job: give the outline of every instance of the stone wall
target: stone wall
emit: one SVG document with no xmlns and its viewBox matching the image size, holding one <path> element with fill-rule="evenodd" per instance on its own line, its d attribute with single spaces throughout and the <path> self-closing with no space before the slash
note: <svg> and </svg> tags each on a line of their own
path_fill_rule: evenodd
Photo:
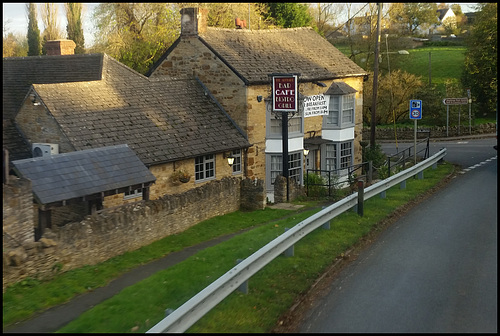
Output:
<svg viewBox="0 0 500 336">
<path fill-rule="evenodd" d="M 87 216 L 83 221 L 70 223 L 60 227 L 54 226 L 46 231 L 38 243 L 33 240 L 33 216 L 27 213 L 23 216 L 18 215 L 32 208 L 31 188 L 19 198 L 25 199 L 21 210 L 16 204 L 6 205 L 5 189 L 9 189 L 4 186 L 4 241 L 3 264 L 3 290 L 10 284 L 28 277 L 43 279 L 52 277 L 55 273 L 105 261 L 110 258 L 139 248 L 170 235 L 181 232 L 202 221 L 213 217 L 240 210 L 240 201 L 253 199 L 253 207 L 260 207 L 265 196 L 262 185 L 263 181 L 244 182 L 237 178 L 226 178 L 215 180 L 180 194 L 166 195 L 155 200 L 142 201 L 100 211 L 91 216 Z M 5 227 L 6 217 L 10 225 L 17 225 L 16 218 L 10 219 L 13 215 L 15 209 L 20 223 L 31 227 L 30 235 L 25 234 L 24 243 L 5 245 Z M 252 207 L 252 205 L 242 204 L 241 207 Z M 242 198 L 241 192 L 249 194 Z"/>
<path fill-rule="evenodd" d="M 495 123 L 488 123 L 479 125 L 471 126 L 471 131 L 472 135 L 496 133 L 496 127 Z M 430 130 L 430 138 L 446 138 L 446 126 L 424 127 L 417 127 L 417 132 L 421 130 Z M 376 140 L 395 140 L 394 128 L 377 128 L 375 136 Z M 396 128 L 397 140 L 414 140 L 414 127 L 407 127 L 405 128 Z M 448 136 L 451 137 L 469 135 L 469 125 L 461 125 L 460 130 L 458 126 L 449 126 L 448 131 Z M 370 127 L 363 127 L 363 139 L 368 142 L 370 138 Z M 426 131 L 421 133 L 417 133 L 417 139 L 423 139 L 427 137 Z"/>
<path fill-rule="evenodd" d="M 274 186 L 274 203 L 282 203 L 287 202 L 287 187 L 286 178 L 281 175 L 278 175 L 275 181 Z M 292 179 L 289 179 L 289 185 L 288 202 L 291 202 L 299 197 L 307 195 L 306 194 L 305 188 L 296 182 Z"/>
<path fill-rule="evenodd" d="M 264 209 L 266 205 L 265 188 L 265 184 L 263 180 L 246 178 L 241 181 L 241 210 L 251 211 Z"/>
<path fill-rule="evenodd" d="M 34 216 L 33 199 L 31 181 L 27 179 L 9 176 L 8 183 L 3 185 L 3 239 L 4 253 L 6 248 L 15 248 L 25 243 L 34 241 Z"/>
</svg>

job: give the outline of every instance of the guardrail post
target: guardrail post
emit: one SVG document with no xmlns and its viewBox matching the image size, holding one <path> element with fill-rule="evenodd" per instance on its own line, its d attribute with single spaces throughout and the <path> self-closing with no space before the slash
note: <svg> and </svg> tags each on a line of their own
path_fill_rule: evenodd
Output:
<svg viewBox="0 0 500 336">
<path fill-rule="evenodd" d="M 400 182 L 400 189 L 406 189 L 406 180 L 402 180 L 404 181 Z"/>
<path fill-rule="evenodd" d="M 380 196 L 380 198 L 385 199 L 386 197 L 386 191 L 385 190 L 383 191 L 379 194 Z"/>
<path fill-rule="evenodd" d="M 423 179 L 424 178 L 423 171 L 420 171 L 418 174 L 418 179 Z"/>
<path fill-rule="evenodd" d="M 330 221 L 328 221 L 326 222 L 322 225 L 323 230 L 324 229 L 330 229 Z M 322 206 L 322 209 L 325 209 L 326 207 L 327 206 Z"/>
<path fill-rule="evenodd" d="M 238 290 L 245 294 L 248 294 L 248 280 L 245 280 L 238 288 Z M 237 259 L 236 264 L 238 264 L 244 260 L 245 259 Z"/>
<path fill-rule="evenodd" d="M 293 257 L 294 255 L 294 245 L 292 245 L 284 251 L 284 255 L 287 257 Z M 285 228 L 285 232 L 289 230 L 289 228 Z"/>
<path fill-rule="evenodd" d="M 363 213 L 364 195 L 364 181 L 362 180 L 360 180 L 357 182 L 358 186 L 358 191 L 357 208 L 357 212 L 359 216 L 363 217 Z"/>
</svg>

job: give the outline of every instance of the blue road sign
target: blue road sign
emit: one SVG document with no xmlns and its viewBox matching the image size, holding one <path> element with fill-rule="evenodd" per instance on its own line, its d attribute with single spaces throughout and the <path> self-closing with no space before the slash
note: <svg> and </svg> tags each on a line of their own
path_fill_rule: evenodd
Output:
<svg viewBox="0 0 500 336">
<path fill-rule="evenodd" d="M 422 101 L 420 100 L 410 100 L 410 119 L 416 120 L 421 119 L 422 119 Z"/>
</svg>

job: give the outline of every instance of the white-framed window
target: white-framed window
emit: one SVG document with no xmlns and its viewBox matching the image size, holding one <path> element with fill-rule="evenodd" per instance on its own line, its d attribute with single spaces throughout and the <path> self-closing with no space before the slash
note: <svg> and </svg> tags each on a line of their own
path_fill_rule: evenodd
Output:
<svg viewBox="0 0 500 336">
<path fill-rule="evenodd" d="M 354 123 L 354 107 L 355 105 L 354 94 L 350 94 L 343 97 L 342 119 L 342 125 L 350 125 Z"/>
<path fill-rule="evenodd" d="M 337 157 L 337 145 L 338 144 L 335 143 L 331 144 L 326 144 L 325 147 L 325 161 L 326 165 L 325 166 L 327 171 L 332 171 L 337 169 L 336 159 Z"/>
<path fill-rule="evenodd" d="M 210 180 L 215 178 L 215 156 L 212 154 L 206 155 L 200 156 L 195 158 L 195 181 L 199 181 Z"/>
<path fill-rule="evenodd" d="M 348 142 L 344 142 L 340 144 L 340 168 L 342 169 L 347 168 L 352 165 L 352 142 L 350 141 Z"/>
<path fill-rule="evenodd" d="M 136 189 L 129 192 L 125 192 L 124 194 L 124 198 L 122 199 L 126 200 L 141 197 L 142 199 L 143 193 L 142 188 L 138 189 Z"/>
<path fill-rule="evenodd" d="M 325 116 L 324 121 L 324 128 L 334 128 L 351 127 L 354 125 L 355 117 L 355 95 L 353 92 L 352 94 L 342 95 L 331 95 L 329 103 L 329 114 Z"/>
<path fill-rule="evenodd" d="M 288 153 L 288 165 L 289 177 L 297 182 L 301 184 L 303 183 L 303 152 L 298 152 L 294 153 Z M 270 164 L 268 167 L 268 172 L 267 176 L 269 176 L 270 180 L 267 184 L 269 189 L 274 183 L 277 176 L 282 174 L 283 169 L 282 162 L 282 153 L 277 153 L 275 154 L 269 154 Z"/>
<path fill-rule="evenodd" d="M 338 126 L 338 122 L 340 107 L 340 96 L 335 95 L 331 95 L 330 97 L 329 108 L 329 113 L 326 117 L 326 121 L 327 125 Z"/>
<path fill-rule="evenodd" d="M 272 113 L 271 109 L 272 107 L 272 100 L 266 100 L 266 114 L 267 126 L 266 130 L 267 134 L 267 138 L 281 138 L 282 132 L 281 112 Z M 289 137 L 303 136 L 303 99 L 301 99 L 298 105 L 299 107 L 297 112 L 291 118 L 291 114 L 289 114 L 288 123 L 288 133 Z"/>
<path fill-rule="evenodd" d="M 301 183 L 302 179 L 301 180 L 302 174 L 302 153 L 298 152 L 300 153 L 293 153 L 288 155 L 289 161 L 288 165 L 289 171 L 289 177 L 299 183 Z"/>
<path fill-rule="evenodd" d="M 335 171 L 339 169 L 345 169 L 353 165 L 353 140 L 337 143 L 329 143 L 324 145 L 324 159 L 325 169 L 331 171 Z"/>
<path fill-rule="evenodd" d="M 232 170 L 233 174 L 238 174 L 242 172 L 242 160 L 241 149 L 237 149 L 239 150 L 233 150 L 231 154 L 234 159 L 233 165 L 232 166 Z"/>
</svg>

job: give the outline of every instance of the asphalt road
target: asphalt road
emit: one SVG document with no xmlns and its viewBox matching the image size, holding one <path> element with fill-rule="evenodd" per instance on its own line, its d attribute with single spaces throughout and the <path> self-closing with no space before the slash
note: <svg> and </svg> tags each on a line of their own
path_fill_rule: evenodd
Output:
<svg viewBox="0 0 500 336">
<path fill-rule="evenodd" d="M 298 331 L 306 332 L 497 332 L 497 168 L 496 151 L 488 144 L 455 144 L 450 152 L 452 161 L 461 161 L 464 170 L 444 188 L 417 206 L 388 229 L 332 282 L 326 294 L 307 311 Z"/>
</svg>

